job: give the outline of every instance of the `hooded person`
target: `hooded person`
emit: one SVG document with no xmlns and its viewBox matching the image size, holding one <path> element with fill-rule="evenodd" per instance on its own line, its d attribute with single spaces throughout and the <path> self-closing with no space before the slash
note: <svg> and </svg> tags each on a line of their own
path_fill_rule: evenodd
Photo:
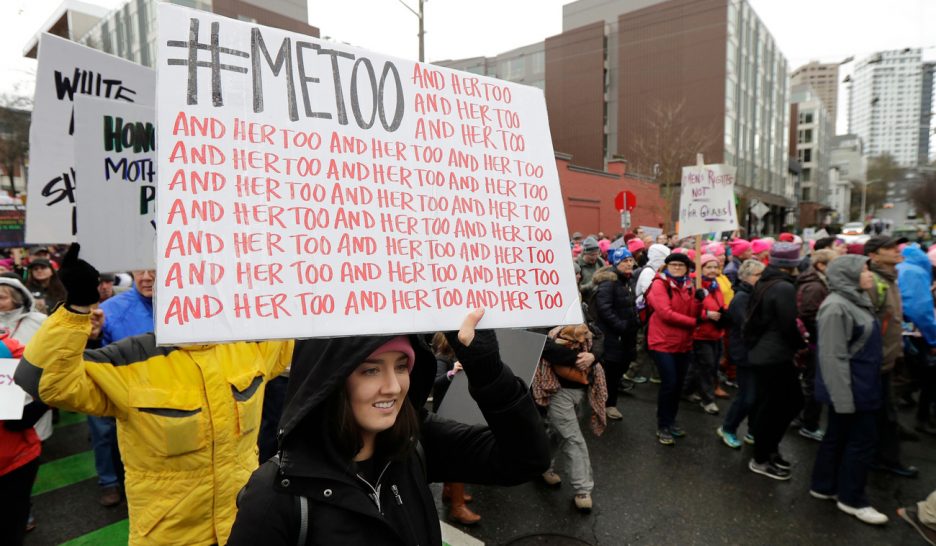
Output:
<svg viewBox="0 0 936 546">
<path fill-rule="evenodd" d="M 635 287 L 639 307 L 643 307 L 646 293 L 649 288 L 651 283 L 663 266 L 666 258 L 672 252 L 669 247 L 661 244 L 655 244 L 650 246 L 647 253 L 648 262 L 640 271 Z"/>
<path fill-rule="evenodd" d="M 917 367 L 920 371 L 919 379 L 921 391 L 917 406 L 917 424 L 930 424 L 934 426 L 931 408 L 936 401 L 936 366 L 927 365 L 926 359 L 932 359 L 936 353 L 936 314 L 934 314 L 934 299 L 932 291 L 933 276 L 930 260 L 917 243 L 906 245 L 902 251 L 904 261 L 896 266 L 904 320 L 911 323 L 919 335 L 907 336 L 917 353 L 913 358 L 918 359 Z"/>
<path fill-rule="evenodd" d="M 636 309 L 636 296 L 634 291 L 633 272 L 636 262 L 630 251 L 625 248 L 613 249 L 609 258 L 613 267 L 601 270 L 593 277 L 596 288 L 597 325 L 604 335 L 604 351 L 602 359 L 609 387 L 606 406 L 608 419 L 620 420 L 624 417 L 617 408 L 618 386 L 628 366 L 636 357 L 637 333 L 640 324 Z"/>
<path fill-rule="evenodd" d="M 874 277 L 867 267 L 868 257 L 848 255 L 833 261 L 827 269 L 830 293 L 820 308 L 817 319 L 819 335 L 819 368 L 816 380 L 816 398 L 831 407 L 827 432 L 818 451 L 812 475 L 811 496 L 823 500 L 836 500 L 838 509 L 866 523 L 881 525 L 889 519 L 869 505 L 865 489 L 876 445 L 877 414 L 882 402 L 881 379 L 880 371 L 883 360 L 881 329 L 866 291 L 874 286 Z"/>
<path fill-rule="evenodd" d="M 263 464 L 252 476 L 239 497 L 239 509 L 228 545 L 279 544 L 442 544 L 440 524 L 428 482 L 463 482 L 510 485 L 520 484 L 541 474 L 549 465 L 548 442 L 527 386 L 502 363 L 494 331 L 473 329 L 483 314 L 480 310 L 470 313 L 459 332 L 446 334 L 469 383 L 469 390 L 489 424 L 471 426 L 448 421 L 426 411 L 424 405 L 433 386 L 437 361 L 418 336 L 363 336 L 297 341 L 286 402 L 280 424 L 278 456 Z"/>
<path fill-rule="evenodd" d="M 596 271 L 606 266 L 605 260 L 601 258 L 598 242 L 593 236 L 589 236 L 582 242 L 582 253 L 578 256 L 577 261 L 581 269 L 581 279 L 579 285 L 583 297 L 583 301 L 587 301 L 594 289 L 592 278 Z"/>
<path fill-rule="evenodd" d="M 33 296 L 19 280 L 7 277 L 0 277 L 0 325 L 10 331 L 10 336 L 23 344 L 27 344 L 40 327 L 46 318 L 46 315 L 35 310 L 35 301 Z"/>
</svg>

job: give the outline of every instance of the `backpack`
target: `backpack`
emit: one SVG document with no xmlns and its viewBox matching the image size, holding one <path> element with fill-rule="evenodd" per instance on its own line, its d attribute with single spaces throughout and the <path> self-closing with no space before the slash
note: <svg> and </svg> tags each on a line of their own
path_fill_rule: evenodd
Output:
<svg viewBox="0 0 936 546">
<path fill-rule="evenodd" d="M 672 288 L 669 283 L 660 277 L 655 276 L 645 292 L 643 298 L 644 304 L 642 308 L 638 308 L 638 316 L 642 325 L 648 325 L 651 317 L 653 313 L 653 309 L 649 302 L 648 295 L 653 286 L 654 283 L 658 281 L 663 281 L 668 297 L 672 299 Z"/>
</svg>

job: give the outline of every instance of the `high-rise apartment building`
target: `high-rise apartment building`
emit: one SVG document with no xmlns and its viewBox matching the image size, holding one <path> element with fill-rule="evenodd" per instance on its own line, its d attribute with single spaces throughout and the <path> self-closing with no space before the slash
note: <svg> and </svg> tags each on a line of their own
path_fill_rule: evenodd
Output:
<svg viewBox="0 0 936 546">
<path fill-rule="evenodd" d="M 83 44 L 152 68 L 155 63 L 157 30 L 157 0 L 130 0 L 116 9 L 88 20 L 94 14 L 83 3 L 72 0 L 63 0 L 62 5 L 56 12 L 62 14 L 57 18 L 50 19 L 39 32 L 48 31 Z M 307 24 L 307 0 L 165 0 L 174 4 L 212 12 L 228 17 L 279 28 L 317 37 L 319 33 L 318 29 Z M 27 56 L 35 56 L 35 45 L 38 41 L 38 32 L 27 47 Z"/>
<path fill-rule="evenodd" d="M 837 107 L 839 63 L 820 63 L 815 60 L 794 70 L 791 77 L 791 86 L 796 87 L 800 85 L 809 85 L 825 106 L 834 124 L 837 119 Z"/>
<path fill-rule="evenodd" d="M 865 144 L 865 151 L 871 157 L 886 154 L 892 155 L 900 166 L 913 167 L 928 163 L 929 155 L 933 101 L 933 63 L 923 63 L 921 49 L 908 49 L 878 52 L 857 63 L 849 83 L 849 132 L 860 136 Z"/>
</svg>

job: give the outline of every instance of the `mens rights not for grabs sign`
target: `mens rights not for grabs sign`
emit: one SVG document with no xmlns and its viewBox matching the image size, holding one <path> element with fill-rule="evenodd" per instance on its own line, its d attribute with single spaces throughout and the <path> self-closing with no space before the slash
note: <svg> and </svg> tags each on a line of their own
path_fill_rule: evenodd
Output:
<svg viewBox="0 0 936 546">
<path fill-rule="evenodd" d="M 735 168 L 729 165 L 719 164 L 683 167 L 682 173 L 679 218 L 679 238 L 714 232 L 735 230 L 738 226 L 735 198 Z"/>
<path fill-rule="evenodd" d="M 76 96 L 90 96 L 111 101 L 151 106 L 155 104 L 155 74 L 153 70 L 49 34 L 42 34 L 40 38 L 34 107 L 30 130 L 30 175 L 28 180 L 26 214 L 26 243 L 33 244 L 66 243 L 74 240 L 78 225 L 76 212 L 77 190 L 77 174 L 74 151 L 76 126 L 74 102 Z"/>
<path fill-rule="evenodd" d="M 403 60 L 291 33 L 164 4 L 159 6 L 157 253 L 157 337 L 161 344 L 424 331 L 458 328 L 467 309 L 486 307 L 485 327 L 512 327 L 581 322 L 581 310 L 565 237 L 566 225 L 542 92 L 538 89 Z"/>
<path fill-rule="evenodd" d="M 78 235 L 82 257 L 101 271 L 113 272 L 154 268 L 156 186 L 155 169 L 155 110 L 151 107 L 87 97 L 75 97 L 75 163 L 82 182 L 77 203 Z"/>
</svg>

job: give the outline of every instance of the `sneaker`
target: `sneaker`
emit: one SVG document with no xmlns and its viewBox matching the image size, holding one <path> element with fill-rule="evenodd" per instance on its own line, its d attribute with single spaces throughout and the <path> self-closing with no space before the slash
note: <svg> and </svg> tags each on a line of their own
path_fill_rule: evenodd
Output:
<svg viewBox="0 0 936 546">
<path fill-rule="evenodd" d="M 710 415 L 718 415 L 719 411 L 719 407 L 713 402 L 704 403 L 706 402 L 700 402 L 700 405 L 705 412 Z"/>
<path fill-rule="evenodd" d="M 576 494 L 573 500 L 576 507 L 579 511 L 583 513 L 590 513 L 593 507 L 593 502 L 590 493 L 584 493 L 582 494 Z"/>
<path fill-rule="evenodd" d="M 99 498 L 99 505 L 106 507 L 112 507 L 118 505 L 122 499 L 122 495 L 118 486 L 111 486 L 102 488 L 100 497 Z"/>
<path fill-rule="evenodd" d="M 793 476 L 789 470 L 780 468 L 770 462 L 758 463 L 752 458 L 749 463 L 749 470 L 755 473 L 760 474 L 773 479 L 783 481 L 788 480 Z"/>
<path fill-rule="evenodd" d="M 714 392 L 714 397 L 722 399 L 726 399 L 730 398 L 730 395 L 724 390 L 720 387 L 716 387 L 715 391 Z"/>
<path fill-rule="evenodd" d="M 824 431 L 818 429 L 814 430 L 810 430 L 804 427 L 801 427 L 798 432 L 800 436 L 816 441 L 821 442 L 824 437 Z"/>
<path fill-rule="evenodd" d="M 739 386 L 737 382 L 733 380 L 728 379 L 724 379 L 721 383 L 725 386 L 736 389 L 740 387 Z"/>
<path fill-rule="evenodd" d="M 613 420 L 622 420 L 623 416 L 619 410 L 615 407 L 606 407 L 606 415 L 608 419 Z"/>
<path fill-rule="evenodd" d="M 618 385 L 618 392 L 623 393 L 631 393 L 635 388 L 635 384 L 626 380 L 622 379 Z"/>
<path fill-rule="evenodd" d="M 717 435 L 722 439 L 723 443 L 729 447 L 734 449 L 738 449 L 742 446 L 742 442 L 737 438 L 736 434 L 724 431 L 723 427 L 719 426 L 716 430 Z"/>
<path fill-rule="evenodd" d="M 638 375 L 633 377 L 628 374 L 624 374 L 624 379 L 631 382 L 635 384 L 643 384 L 648 382 L 648 377 Z"/>
<path fill-rule="evenodd" d="M 809 490 L 809 495 L 816 499 L 823 500 L 837 500 L 837 495 L 833 494 L 827 494 L 821 493 L 812 489 Z"/>
<path fill-rule="evenodd" d="M 661 384 L 661 379 L 656 377 L 651 377 L 648 381 L 652 384 Z"/>
<path fill-rule="evenodd" d="M 886 463 L 872 463 L 871 469 L 876 471 L 887 472 L 905 478 L 915 478 L 919 475 L 919 470 L 917 467 L 910 465 L 904 465 L 901 463 L 894 464 Z"/>
<path fill-rule="evenodd" d="M 542 478 L 545 483 L 550 486 L 556 486 L 560 485 L 562 480 L 559 474 L 552 470 L 548 470 L 542 474 Z"/>
<path fill-rule="evenodd" d="M 746 433 L 743 439 L 744 443 L 748 444 L 749 445 L 753 445 L 755 444 L 755 440 L 753 435 L 749 433 Z"/>
<path fill-rule="evenodd" d="M 686 436 L 686 432 L 679 425 L 675 424 L 670 427 L 670 431 L 671 435 L 675 438 L 682 438 Z"/>
<path fill-rule="evenodd" d="M 856 508 L 846 505 L 841 502 L 837 502 L 838 509 L 850 515 L 854 516 L 862 522 L 873 525 L 881 525 L 886 524 L 889 520 L 889 518 L 872 507 L 868 506 L 860 508 Z"/>
<path fill-rule="evenodd" d="M 657 435 L 659 443 L 663 445 L 670 446 L 675 445 L 675 441 L 673 435 L 669 429 L 660 429 L 657 431 Z"/>
<path fill-rule="evenodd" d="M 784 459 L 778 452 L 770 456 L 770 462 L 774 465 L 782 469 L 786 470 L 790 470 L 792 467 L 792 463 Z"/>
<path fill-rule="evenodd" d="M 897 509 L 897 514 L 914 528 L 929 545 L 936 546 L 936 530 L 932 529 L 920 521 L 918 511 L 914 505 L 910 507 L 902 508 Z"/>
<path fill-rule="evenodd" d="M 700 395 L 695 393 L 691 394 L 690 394 L 683 397 L 686 401 L 693 403 L 700 402 L 702 399 Z"/>
</svg>

